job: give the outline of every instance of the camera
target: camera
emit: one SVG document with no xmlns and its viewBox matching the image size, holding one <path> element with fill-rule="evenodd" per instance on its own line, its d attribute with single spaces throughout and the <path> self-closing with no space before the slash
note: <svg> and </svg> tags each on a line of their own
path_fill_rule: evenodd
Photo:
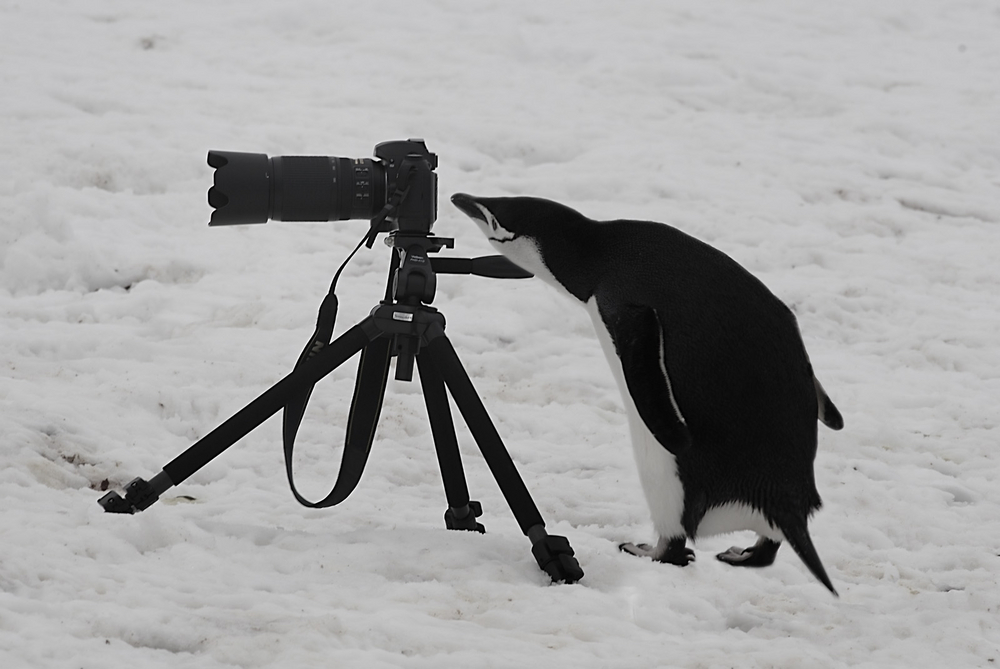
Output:
<svg viewBox="0 0 1000 669">
<path fill-rule="evenodd" d="M 429 151 L 422 139 L 381 142 L 374 149 L 375 159 L 328 156 L 277 156 L 269 158 L 266 154 L 209 150 L 207 163 L 215 170 L 214 185 L 208 192 L 208 201 L 213 210 L 209 226 L 264 223 L 269 220 L 286 221 L 326 221 L 356 219 L 374 219 L 391 204 L 391 213 L 386 218 L 389 230 L 427 234 L 437 216 L 437 156 Z"/>
<path fill-rule="evenodd" d="M 449 403 L 449 392 L 485 458 L 524 535 L 532 542 L 532 555 L 553 581 L 578 582 L 584 574 L 566 537 L 546 534 L 543 520 L 445 331 L 445 316 L 430 304 L 435 295 L 436 274 L 470 274 L 499 278 L 528 278 L 532 275 L 500 255 L 477 258 L 433 258 L 429 255 L 454 246 L 454 239 L 429 235 L 437 214 L 437 158 L 420 139 L 383 142 L 374 147 L 375 159 L 328 156 L 282 156 L 213 150 L 208 153 L 208 165 L 215 169 L 214 184 L 208 192 L 212 226 L 264 223 L 268 221 L 324 221 L 370 218 L 369 230 L 334 275 L 329 291 L 319 309 L 316 327 L 291 372 L 168 463 L 152 479 L 134 478 L 122 492 L 109 491 L 97 501 L 107 513 L 130 514 L 141 512 L 275 414 L 281 411 L 286 473 L 294 498 L 309 508 L 324 508 L 342 503 L 357 487 L 368 460 L 384 399 L 391 359 L 396 358 L 396 380 L 410 381 L 417 364 L 448 504 L 444 524 L 450 530 L 486 531 L 477 519 L 483 512 L 479 502 L 470 500 Z M 317 503 L 306 499 L 295 488 L 293 473 L 293 445 L 315 384 L 359 353 L 357 378 L 346 427 L 341 467 L 331 492 Z M 338 304 L 335 292 L 338 276 L 364 242 L 370 249 L 380 231 L 390 233 L 384 241 L 393 249 L 384 299 L 362 320 L 333 340 Z"/>
</svg>

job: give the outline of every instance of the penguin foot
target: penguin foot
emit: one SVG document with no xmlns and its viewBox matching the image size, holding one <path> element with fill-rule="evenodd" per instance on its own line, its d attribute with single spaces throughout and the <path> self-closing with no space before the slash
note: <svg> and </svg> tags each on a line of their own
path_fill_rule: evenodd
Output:
<svg viewBox="0 0 1000 669">
<path fill-rule="evenodd" d="M 685 566 L 695 560 L 695 554 L 693 550 L 686 547 L 686 537 L 680 536 L 668 540 L 661 538 L 655 548 L 647 544 L 622 543 L 618 548 L 622 551 L 640 557 L 646 557 L 658 562 L 667 563 L 681 566 Z"/>
<path fill-rule="evenodd" d="M 650 545 L 645 543 L 637 544 L 632 543 L 627 543 L 619 544 L 619 550 L 634 556 L 640 557 L 653 558 L 655 554 L 655 550 Z"/>
<path fill-rule="evenodd" d="M 718 560 L 734 566 L 753 567 L 764 567 L 773 564 L 778 550 L 781 544 L 761 536 L 754 546 L 743 549 L 735 546 L 716 556 Z"/>
</svg>

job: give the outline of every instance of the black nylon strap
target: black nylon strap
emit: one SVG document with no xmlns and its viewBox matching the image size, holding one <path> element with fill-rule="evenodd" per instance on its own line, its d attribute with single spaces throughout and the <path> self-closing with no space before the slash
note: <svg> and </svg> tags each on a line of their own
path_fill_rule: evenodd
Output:
<svg viewBox="0 0 1000 669">
<path fill-rule="evenodd" d="M 336 505 L 345 500 L 357 486 L 368 459 L 382 405 L 388 375 L 392 338 L 383 336 L 377 338 L 362 349 L 354 395 L 349 415 L 345 443 L 340 470 L 333 488 L 328 495 L 318 502 L 309 501 L 299 493 L 294 482 L 292 458 L 295 438 L 311 389 L 290 401 L 286 408 L 283 427 L 284 453 L 286 472 L 291 490 L 297 501 L 309 508 L 324 508 Z"/>
<path fill-rule="evenodd" d="M 316 329 L 300 355 L 293 369 L 298 370 L 310 359 L 328 345 L 331 340 L 338 307 L 338 301 L 335 295 L 331 292 L 324 298 L 319 311 Z M 289 401 L 283 414 L 283 438 L 287 446 L 289 440 L 293 441 L 299 425 L 303 418 L 306 406 L 314 386 L 310 385 Z"/>
<path fill-rule="evenodd" d="M 297 501 L 310 508 L 323 508 L 339 504 L 355 489 L 367 461 L 382 405 L 388 373 L 392 341 L 391 337 L 374 338 L 363 350 L 347 427 L 347 432 L 341 467 L 333 489 L 326 497 L 318 502 L 310 502 L 298 492 L 294 483 L 292 459 L 296 435 L 315 384 L 308 386 L 288 401 L 283 414 L 283 441 L 286 471 L 291 490 Z M 316 329 L 298 359 L 294 369 L 298 370 L 330 344 L 338 310 L 338 301 L 335 295 L 336 286 L 342 271 L 362 245 L 372 246 L 377 234 L 383 230 L 383 224 L 395 211 L 408 194 L 410 178 L 414 170 L 412 166 L 401 174 L 396 190 L 379 213 L 371 220 L 369 230 L 335 274 L 328 293 L 319 310 Z"/>
</svg>

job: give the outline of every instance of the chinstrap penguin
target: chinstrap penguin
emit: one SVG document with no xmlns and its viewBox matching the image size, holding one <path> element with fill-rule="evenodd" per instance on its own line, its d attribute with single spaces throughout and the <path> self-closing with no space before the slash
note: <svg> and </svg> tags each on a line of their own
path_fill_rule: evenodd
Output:
<svg viewBox="0 0 1000 669">
<path fill-rule="evenodd" d="M 622 544 L 623 551 L 683 566 L 695 559 L 686 539 L 741 530 L 756 531 L 759 541 L 745 549 L 734 547 L 716 557 L 737 567 L 771 565 L 782 541 L 788 541 L 812 573 L 836 596 L 807 530 L 807 519 L 821 505 L 812 470 L 817 448 L 817 420 L 838 431 L 844 422 L 814 374 L 793 313 L 760 282 L 726 254 L 668 225 L 638 220 L 594 221 L 557 202 L 529 197 L 485 198 L 456 193 L 451 201 L 478 224 L 495 248 L 512 261 L 583 304 L 590 315 L 623 397 L 641 483 L 658 537 L 656 546 Z"/>
</svg>

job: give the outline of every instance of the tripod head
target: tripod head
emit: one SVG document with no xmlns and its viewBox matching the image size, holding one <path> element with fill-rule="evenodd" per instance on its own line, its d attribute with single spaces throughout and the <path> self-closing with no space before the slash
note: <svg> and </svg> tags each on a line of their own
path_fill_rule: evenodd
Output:
<svg viewBox="0 0 1000 669">
<path fill-rule="evenodd" d="M 391 261 L 385 300 L 371 314 L 378 319 L 380 313 L 391 312 L 391 318 L 401 324 L 410 324 L 410 327 L 393 327 L 394 335 L 393 353 L 397 356 L 395 379 L 407 381 L 412 380 L 413 361 L 421 346 L 427 319 L 431 317 L 443 320 L 442 316 L 430 304 L 435 296 L 437 281 L 436 274 L 471 274 L 493 278 L 529 278 L 534 276 L 500 255 L 475 258 L 430 258 L 429 254 L 454 246 L 454 239 L 395 231 L 386 238 L 386 243 L 394 248 L 395 252 Z"/>
<path fill-rule="evenodd" d="M 385 242 L 396 250 L 396 267 L 391 277 L 392 300 L 413 306 L 431 303 L 435 297 L 436 287 L 436 271 L 429 257 L 429 253 L 438 253 L 442 248 L 454 248 L 454 239 L 434 237 L 424 234 L 411 234 L 395 232 L 388 236 Z"/>
</svg>

